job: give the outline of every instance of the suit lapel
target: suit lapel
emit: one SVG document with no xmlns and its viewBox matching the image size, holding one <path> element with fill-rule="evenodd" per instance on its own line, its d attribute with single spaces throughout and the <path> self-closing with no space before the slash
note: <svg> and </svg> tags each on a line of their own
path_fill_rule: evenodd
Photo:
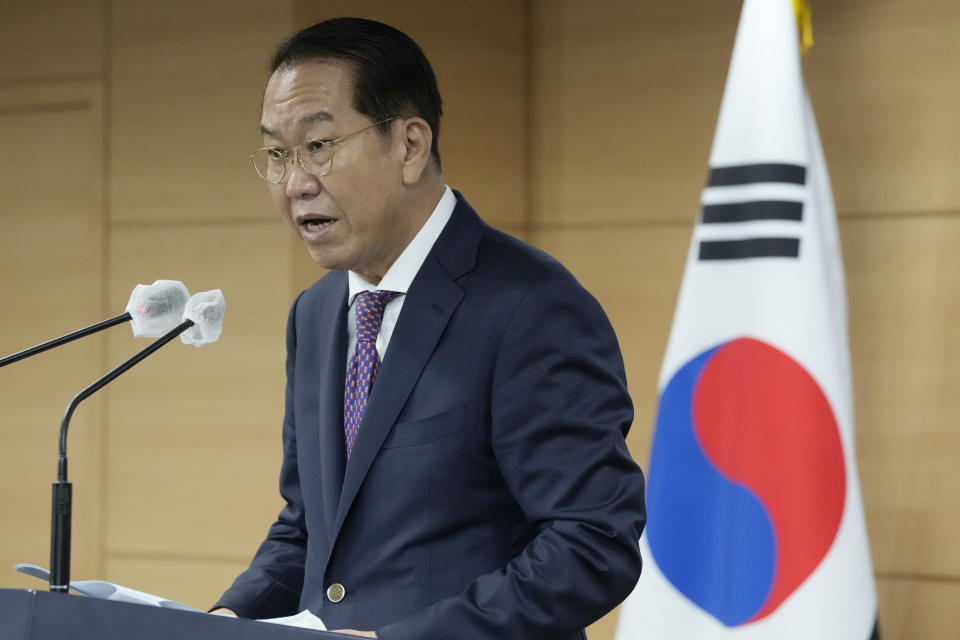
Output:
<svg viewBox="0 0 960 640">
<path fill-rule="evenodd" d="M 404 300 L 402 310 L 369 399 L 346 470 L 331 542 L 338 535 L 348 512 L 377 454 L 400 413 L 464 294 L 455 280 L 473 268 L 484 223 L 456 191 L 458 202 L 450 220 L 423 264 Z"/>
<path fill-rule="evenodd" d="M 462 290 L 444 273 L 435 258 L 428 256 L 406 298 L 398 321 L 366 407 L 346 469 L 333 536 L 338 534 L 344 519 L 371 465 L 399 414 L 463 295 Z"/>
<path fill-rule="evenodd" d="M 317 345 L 320 379 L 316 381 L 320 394 L 318 406 L 318 424 L 315 432 L 319 438 L 319 457 L 324 510 L 324 520 L 331 540 L 343 483 L 345 463 L 345 451 L 343 429 L 343 403 L 346 363 L 347 336 L 347 274 L 337 274 L 341 276 L 339 290 L 331 297 L 338 303 L 325 305 L 317 314 L 318 328 L 328 327 L 328 331 L 318 331 L 326 338 Z"/>
</svg>

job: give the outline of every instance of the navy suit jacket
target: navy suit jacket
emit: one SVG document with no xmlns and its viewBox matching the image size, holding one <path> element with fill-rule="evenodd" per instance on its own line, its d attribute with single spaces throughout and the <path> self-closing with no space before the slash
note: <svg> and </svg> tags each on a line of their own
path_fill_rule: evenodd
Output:
<svg viewBox="0 0 960 640">
<path fill-rule="evenodd" d="M 368 402 L 349 461 L 344 456 L 343 401 L 347 340 L 347 278 L 344 272 L 331 272 L 298 297 L 289 316 L 286 396 L 280 488 L 286 504 L 250 565 L 217 603 L 247 617 L 277 617 L 308 608 L 332 628 L 375 629 L 384 640 L 583 638 L 583 628 L 616 606 L 634 587 L 641 569 L 638 540 L 645 521 L 643 477 L 623 440 L 633 418 L 618 342 L 600 306 L 558 262 L 543 253 L 485 225 L 459 193 L 456 209 L 411 285 Z M 341 583 L 346 593 L 338 603 L 327 599 L 326 588 Z"/>
</svg>

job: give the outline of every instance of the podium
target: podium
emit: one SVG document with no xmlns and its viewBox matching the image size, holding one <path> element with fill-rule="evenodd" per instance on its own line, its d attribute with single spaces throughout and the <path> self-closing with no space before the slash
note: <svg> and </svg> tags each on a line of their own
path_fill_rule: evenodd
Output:
<svg viewBox="0 0 960 640">
<path fill-rule="evenodd" d="M 0 640 L 104 640 L 136 638 L 140 640 L 290 640 L 357 640 L 356 636 L 310 630 L 180 610 L 118 602 L 44 591 L 0 589 Z"/>
</svg>

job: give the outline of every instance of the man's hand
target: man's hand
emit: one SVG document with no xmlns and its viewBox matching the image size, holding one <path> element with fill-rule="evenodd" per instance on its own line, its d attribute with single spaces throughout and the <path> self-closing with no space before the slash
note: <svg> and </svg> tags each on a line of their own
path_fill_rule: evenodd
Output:
<svg viewBox="0 0 960 640">
<path fill-rule="evenodd" d="M 229 609 L 221 607 L 210 612 L 210 614 L 215 615 L 219 615 L 229 617 L 238 617 L 236 613 Z"/>
<path fill-rule="evenodd" d="M 372 631 L 360 631 L 349 629 L 341 629 L 337 630 L 331 630 L 332 632 L 363 637 L 372 638 L 377 638 L 376 633 Z"/>
</svg>

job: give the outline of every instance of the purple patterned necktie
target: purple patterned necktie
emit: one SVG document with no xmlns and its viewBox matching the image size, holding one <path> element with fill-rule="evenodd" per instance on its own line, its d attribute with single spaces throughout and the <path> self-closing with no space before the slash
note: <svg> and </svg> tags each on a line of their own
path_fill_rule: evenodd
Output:
<svg viewBox="0 0 960 640">
<path fill-rule="evenodd" d="M 352 449 L 374 380 L 381 365 L 381 361 L 376 349 L 376 341 L 380 330 L 384 310 L 388 302 L 401 294 L 393 291 L 363 291 L 356 296 L 356 342 L 355 351 L 348 365 L 345 384 L 344 407 L 344 427 L 346 454 L 348 458 Z"/>
</svg>

